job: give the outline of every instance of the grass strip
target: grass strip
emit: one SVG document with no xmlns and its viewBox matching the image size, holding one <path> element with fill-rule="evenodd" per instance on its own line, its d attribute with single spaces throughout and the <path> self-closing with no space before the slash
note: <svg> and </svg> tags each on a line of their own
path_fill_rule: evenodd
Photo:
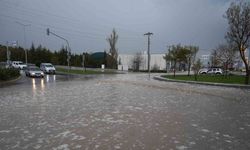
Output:
<svg viewBox="0 0 250 150">
<path fill-rule="evenodd" d="M 69 73 L 70 74 L 81 74 L 85 75 L 96 74 L 115 74 L 116 72 L 108 70 L 103 70 L 105 71 L 99 70 L 88 70 L 88 68 L 85 72 L 85 70 L 71 69 L 70 70 L 63 68 L 57 68 L 59 67 L 56 68 L 57 72 Z"/>
<path fill-rule="evenodd" d="M 199 82 L 205 82 L 220 83 L 237 84 L 244 84 L 245 80 L 245 76 L 233 75 L 223 76 L 225 75 L 198 75 L 197 80 Z M 175 77 L 172 75 L 165 75 L 167 76 L 162 76 L 169 79 L 181 80 L 190 81 L 195 81 L 195 79 L 194 75 L 186 76 L 188 75 L 176 75 Z"/>
</svg>

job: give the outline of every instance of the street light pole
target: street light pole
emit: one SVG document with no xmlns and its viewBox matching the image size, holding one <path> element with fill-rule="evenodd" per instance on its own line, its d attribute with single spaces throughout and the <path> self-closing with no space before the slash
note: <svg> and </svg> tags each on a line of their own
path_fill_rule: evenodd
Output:
<svg viewBox="0 0 250 150">
<path fill-rule="evenodd" d="M 71 51 L 68 40 L 50 31 L 48 27 L 46 31 L 48 36 L 51 34 L 65 41 L 66 41 L 67 45 L 67 50 L 68 48 L 67 52 L 68 51 L 67 57 L 68 69 L 68 73 L 70 68 L 70 63 Z"/>
<path fill-rule="evenodd" d="M 145 35 L 148 36 L 148 72 L 150 78 L 150 36 L 154 34 L 150 32 L 144 34 L 145 37 Z"/>
<path fill-rule="evenodd" d="M 24 43 L 25 57 L 26 66 L 28 62 L 27 54 L 26 43 L 26 31 L 25 27 L 30 26 L 32 25 L 30 24 L 24 24 L 17 21 L 16 22 L 16 23 L 22 26 L 23 26 L 24 34 Z"/>
</svg>

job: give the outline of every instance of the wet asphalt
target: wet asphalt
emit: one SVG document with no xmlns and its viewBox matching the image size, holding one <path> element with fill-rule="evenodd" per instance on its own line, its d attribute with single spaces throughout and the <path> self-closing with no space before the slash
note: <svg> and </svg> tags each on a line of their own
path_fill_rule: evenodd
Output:
<svg viewBox="0 0 250 150">
<path fill-rule="evenodd" d="M 250 149 L 250 90 L 244 89 L 219 87 L 168 82 L 163 82 L 152 79 L 153 75 L 149 78 L 147 74 L 130 74 L 76 76 L 54 75 L 46 75 L 43 79 L 39 78 L 29 78 L 24 76 L 16 82 L 3 85 L 0 86 L 0 150 L 17 149 L 37 149 L 46 150 L 50 149 L 57 150 L 80 149 L 92 150 L 93 149 L 107 150 L 120 149 L 131 149 L 160 150 L 171 149 L 175 150 L 196 149 L 212 149 L 216 150 L 221 149 L 244 150 Z"/>
</svg>

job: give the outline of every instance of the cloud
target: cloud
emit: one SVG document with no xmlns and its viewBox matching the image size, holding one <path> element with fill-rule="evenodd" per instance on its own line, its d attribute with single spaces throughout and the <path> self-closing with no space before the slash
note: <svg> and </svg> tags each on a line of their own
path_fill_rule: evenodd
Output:
<svg viewBox="0 0 250 150">
<path fill-rule="evenodd" d="M 226 20 L 222 17 L 230 2 L 226 0 L 143 0 L 138 1 L 132 0 L 76 0 L 72 1 L 64 0 L 42 0 L 27 0 L 21 2 L 17 0 L 10 1 L 2 0 L 0 7 L 0 22 L 1 26 L 0 31 L 1 36 L 0 41 L 5 41 L 11 39 L 16 39 L 23 42 L 23 35 L 22 28 L 18 25 L 14 23 L 15 21 L 28 22 L 33 25 L 27 31 L 27 48 L 33 41 L 36 45 L 40 44 L 53 49 L 58 49 L 65 43 L 57 38 L 46 36 L 45 31 L 48 26 L 51 30 L 69 39 L 73 51 L 78 53 L 84 50 L 93 51 L 102 51 L 109 48 L 106 40 L 107 36 L 111 33 L 112 29 L 116 28 L 119 35 L 119 39 L 118 46 L 120 53 L 134 53 L 138 51 L 146 50 L 147 40 L 142 34 L 149 31 L 155 33 L 152 37 L 152 52 L 159 53 L 165 52 L 167 45 L 180 43 L 185 44 L 193 44 L 201 47 L 204 53 L 224 41 L 224 36 L 227 25 Z"/>
</svg>

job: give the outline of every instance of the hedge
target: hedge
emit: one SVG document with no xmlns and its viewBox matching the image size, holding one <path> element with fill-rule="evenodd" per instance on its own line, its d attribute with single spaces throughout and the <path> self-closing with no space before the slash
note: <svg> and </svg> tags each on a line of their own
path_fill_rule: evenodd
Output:
<svg viewBox="0 0 250 150">
<path fill-rule="evenodd" d="M 20 73 L 18 69 L 8 68 L 0 68 L 0 81 L 4 81 L 13 79 L 18 77 L 19 75 L 20 77 Z"/>
</svg>

